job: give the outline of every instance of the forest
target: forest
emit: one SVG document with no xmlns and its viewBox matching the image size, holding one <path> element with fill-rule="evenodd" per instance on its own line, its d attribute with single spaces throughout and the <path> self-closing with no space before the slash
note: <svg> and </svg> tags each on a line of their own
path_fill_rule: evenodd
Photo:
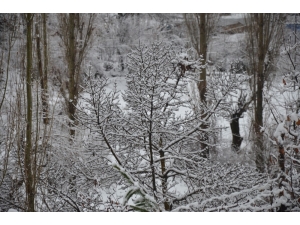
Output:
<svg viewBox="0 0 300 225">
<path fill-rule="evenodd" d="M 299 64 L 300 13 L 20 13 L 0 13 L 0 212 L 300 212 L 300 71 Z"/>
</svg>

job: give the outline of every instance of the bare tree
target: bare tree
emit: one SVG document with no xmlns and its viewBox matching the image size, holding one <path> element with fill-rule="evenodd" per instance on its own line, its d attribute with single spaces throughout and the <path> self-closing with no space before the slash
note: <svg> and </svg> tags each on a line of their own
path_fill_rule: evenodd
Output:
<svg viewBox="0 0 300 225">
<path fill-rule="evenodd" d="M 199 57 L 202 57 L 202 61 L 203 69 L 201 70 L 198 85 L 198 89 L 201 102 L 203 106 L 202 113 L 202 119 L 206 117 L 206 114 L 204 113 L 207 101 L 206 102 L 207 80 L 207 72 L 205 66 L 207 62 L 207 51 L 209 43 L 212 33 L 213 33 L 219 18 L 219 14 L 199 13 L 193 14 L 184 14 L 185 21 L 190 39 L 193 47 L 196 51 Z M 201 143 L 201 148 L 206 150 L 204 153 L 204 157 L 208 157 L 209 153 L 207 144 L 208 138 L 207 134 L 204 133 Z M 203 125 L 202 129 L 205 129 L 205 125 Z"/>
<path fill-rule="evenodd" d="M 25 173 L 26 195 L 26 205 L 27 211 L 34 212 L 34 206 L 35 192 L 33 182 L 33 176 L 32 171 L 33 169 L 32 154 L 32 106 L 33 108 L 32 101 L 32 90 L 31 92 L 32 81 L 32 27 L 34 14 L 28 13 L 25 18 L 26 18 L 27 35 L 26 44 L 27 53 L 26 76 L 26 97 L 27 103 L 26 134 L 25 158 L 24 161 Z"/>
<path fill-rule="evenodd" d="M 42 104 L 43 116 L 43 120 L 44 124 L 48 124 L 49 122 L 48 114 L 49 114 L 48 93 L 48 61 L 47 37 L 47 25 L 46 27 L 47 15 L 45 14 L 40 14 L 42 15 L 37 15 L 37 20 L 35 24 L 36 44 L 37 63 L 38 71 L 40 82 L 42 94 L 41 95 Z M 43 48 L 42 50 L 41 44 L 41 36 L 43 40 Z M 42 25 L 42 36 L 40 33 L 41 27 L 41 23 Z M 43 58 L 42 56 L 42 52 L 43 50 Z"/>
<path fill-rule="evenodd" d="M 11 52 L 13 47 L 15 43 L 16 38 L 17 26 L 17 22 L 18 20 L 17 15 L 13 14 L 8 14 L 4 15 L 4 20 L 5 20 L 7 24 L 6 23 L 7 28 L 6 33 L 8 34 L 7 41 L 8 39 L 7 48 L 8 52 L 7 56 L 6 71 L 6 76 L 2 98 L 0 104 L 0 112 L 2 107 L 6 94 L 8 82 L 8 77 L 10 64 L 11 58 Z M 0 69 L 1 69 L 0 73 L 2 74 L 4 73 L 3 66 L 3 53 L 5 52 L 2 52 L 0 62 Z"/>
<path fill-rule="evenodd" d="M 38 15 L 36 16 L 37 20 L 35 24 L 36 44 L 37 64 L 39 77 L 42 91 L 42 97 L 41 95 L 43 110 L 43 120 L 44 124 L 48 124 L 48 110 L 49 106 L 48 105 L 48 101 L 47 96 L 48 98 L 47 87 L 47 74 L 43 74 L 48 71 L 44 69 L 46 65 L 45 65 L 43 69 L 43 64 L 44 62 L 45 64 L 45 58 L 43 63 L 42 58 L 41 42 L 40 29 L 41 20 L 40 17 L 42 17 Z M 44 35 L 46 31 L 43 30 L 43 34 L 44 44 L 46 40 L 46 44 L 47 42 L 46 37 Z M 46 52 L 44 52 L 44 57 L 46 56 L 46 61 L 47 59 L 47 52 L 44 45 L 44 51 L 46 50 Z M 43 24 L 45 21 L 46 15 L 43 14 Z"/>
<path fill-rule="evenodd" d="M 245 21 L 247 27 L 246 38 L 247 50 L 247 54 L 249 62 L 249 74 L 253 75 L 252 89 L 254 94 L 254 130 L 255 138 L 256 164 L 258 170 L 263 172 L 265 168 L 265 161 L 263 141 L 263 136 L 260 131 L 263 126 L 263 90 L 265 83 L 268 79 L 268 77 L 275 65 L 282 39 L 283 31 L 283 24 L 284 14 L 275 14 L 261 13 L 259 14 L 246 14 Z"/>
<path fill-rule="evenodd" d="M 207 52 L 209 43 L 212 35 L 215 29 L 217 23 L 219 19 L 219 14 L 200 13 L 195 14 L 184 14 L 185 22 L 191 42 L 193 47 L 196 51 L 199 57 L 202 57 L 203 60 L 201 65 L 205 65 L 207 62 Z M 201 71 L 200 76 L 200 81 L 198 85 L 201 101 L 206 102 L 206 95 L 205 97 L 206 89 L 206 76 L 207 74 L 205 66 Z"/>
<path fill-rule="evenodd" d="M 1 204 L 0 208 L 4 206 L 4 209 L 8 209 L 7 207 L 16 205 L 10 196 L 14 196 L 14 185 L 9 175 L 11 172 L 12 165 L 11 160 L 11 156 L 13 151 L 15 136 L 14 130 L 16 132 L 15 114 L 19 112 L 18 110 L 14 110 L 12 105 L 14 105 L 12 99 L 5 96 L 11 96 L 9 81 L 13 69 L 11 61 L 15 60 L 12 49 L 15 45 L 17 38 L 19 17 L 15 14 L 2 14 L 1 21 L 3 26 L 2 31 L 6 40 L 2 40 L 2 43 L 5 44 L 7 51 L 3 50 L 1 52 L 0 66 L 1 70 L 0 74 L 1 78 L 0 86 L 3 90 L 1 98 L 0 108 L 1 116 L 1 125 L 2 129 L 0 133 L 0 155 L 3 155 L 0 158 L 0 169 L 1 173 L 0 180 L 0 189 L 1 195 L 0 204 Z M 4 121 L 2 116 L 8 118 Z M 4 80 L 4 84 L 2 83 Z"/>
<path fill-rule="evenodd" d="M 64 46 L 65 55 L 65 59 L 67 63 L 68 77 L 68 81 L 63 84 L 64 86 L 61 90 L 66 102 L 68 115 L 69 119 L 70 135 L 73 136 L 75 135 L 75 131 L 74 127 L 76 124 L 76 107 L 78 100 L 80 88 L 80 76 L 82 64 L 84 59 L 86 55 L 91 42 L 92 34 L 94 29 L 93 24 L 95 18 L 95 14 L 87 14 L 71 13 L 69 14 L 59 14 L 58 16 L 61 36 L 62 42 Z"/>
</svg>

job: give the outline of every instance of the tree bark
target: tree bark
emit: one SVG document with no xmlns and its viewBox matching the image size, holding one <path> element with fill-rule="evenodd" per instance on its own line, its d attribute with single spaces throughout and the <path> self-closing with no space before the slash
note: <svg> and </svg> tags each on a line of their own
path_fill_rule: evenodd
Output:
<svg viewBox="0 0 300 225">
<path fill-rule="evenodd" d="M 43 13 L 42 16 L 43 36 L 43 44 L 44 66 L 43 64 L 44 68 L 43 75 L 41 80 L 42 96 L 43 116 L 43 120 L 44 124 L 49 124 L 49 113 L 48 94 L 48 54 L 47 35 L 47 28 L 46 24 L 47 20 L 47 14 Z"/>
<path fill-rule="evenodd" d="M 69 54 L 68 61 L 69 81 L 69 87 L 68 91 L 69 97 L 68 108 L 68 112 L 70 121 L 69 123 L 70 131 L 70 135 L 73 136 L 75 135 L 74 125 L 75 119 L 76 105 L 76 101 L 75 96 L 77 96 L 76 91 L 75 83 L 76 71 L 75 65 L 76 55 L 76 51 L 75 30 L 75 22 L 76 16 L 73 12 L 69 14 L 68 27 L 68 38 L 69 44 L 68 48 Z"/>
<path fill-rule="evenodd" d="M 265 172 L 265 157 L 264 140 L 263 135 L 260 131 L 263 126 L 263 92 L 264 84 L 268 77 L 272 69 L 272 65 L 276 63 L 275 60 L 279 54 L 279 50 L 282 42 L 284 22 L 284 17 L 280 14 L 260 13 L 258 14 L 248 14 L 245 19 L 247 30 L 247 42 L 248 48 L 247 50 L 250 62 L 249 73 L 254 75 L 253 89 L 254 101 L 254 137 L 254 146 L 256 158 L 255 160 L 257 169 L 261 172 Z"/>
<path fill-rule="evenodd" d="M 207 53 L 209 38 L 217 23 L 218 19 L 218 14 L 200 13 L 194 14 L 184 14 L 185 21 L 189 35 L 191 39 L 191 42 L 199 57 L 202 57 L 202 65 L 205 65 L 207 60 Z M 202 67 L 200 74 L 200 80 L 197 84 L 201 103 L 202 104 L 201 119 L 204 119 L 206 116 L 206 108 L 207 100 L 206 102 L 207 82 L 206 76 L 207 74 L 206 67 Z M 209 150 L 207 144 L 209 140 L 207 131 L 200 134 L 200 142 L 201 156 L 207 158 L 209 157 Z M 200 127 L 203 129 L 207 129 L 209 125 L 204 124 Z"/>
<path fill-rule="evenodd" d="M 37 55 L 37 64 L 39 73 L 39 77 L 40 81 L 42 94 L 41 95 L 42 104 L 43 118 L 43 122 L 44 124 L 48 124 L 48 101 L 47 94 L 48 96 L 47 89 L 47 75 L 45 80 L 45 75 L 43 69 L 42 61 L 41 46 L 41 41 L 39 29 L 39 21 L 35 24 L 36 38 L 36 43 L 37 49 L 36 47 Z M 43 34 L 45 34 L 45 31 L 43 31 Z M 45 20 L 44 22 L 43 20 L 43 26 L 44 24 Z M 45 35 L 42 36 L 45 38 Z M 44 45 L 44 49 L 45 51 L 45 47 Z M 44 55 L 45 57 L 45 53 L 44 51 Z M 44 42 L 45 44 L 45 39 Z"/>
<path fill-rule="evenodd" d="M 234 112 L 231 116 L 231 120 L 230 124 L 232 135 L 232 150 L 238 152 L 242 143 L 243 139 L 240 134 L 239 121 L 239 120 L 245 111 L 246 112 L 254 97 L 252 96 L 247 102 L 246 99 L 247 95 L 243 97 L 242 93 L 238 101 L 238 109 L 234 111 Z"/>
<path fill-rule="evenodd" d="M 94 28 L 93 23 L 96 14 L 89 14 L 87 17 L 87 21 L 84 20 L 84 15 L 77 13 L 71 13 L 67 15 L 63 14 L 59 15 L 58 14 L 60 27 L 61 37 L 62 41 L 65 48 L 65 58 L 67 62 L 68 70 L 68 81 L 63 84 L 67 86 L 65 88 L 61 88 L 61 91 L 66 102 L 68 118 L 69 118 L 69 132 L 72 139 L 75 135 L 75 126 L 78 122 L 76 119 L 76 108 L 79 96 L 80 78 L 81 66 L 90 42 Z"/>
<path fill-rule="evenodd" d="M 239 113 L 234 113 L 231 117 L 231 121 L 230 125 L 232 134 L 232 149 L 236 152 L 238 152 L 242 143 L 243 139 L 240 134 L 239 124 L 239 120 L 241 116 L 241 114 Z"/>
<path fill-rule="evenodd" d="M 153 122 L 150 120 L 149 123 L 149 135 L 148 133 L 149 143 L 150 159 L 150 163 L 152 175 L 152 179 L 153 193 L 155 198 L 156 198 L 156 194 L 157 190 L 156 187 L 155 170 L 154 164 L 153 153 L 152 132 L 152 128 Z M 151 119 L 152 119 L 153 115 L 153 94 L 151 97 L 151 105 L 150 118 Z M 154 89 L 153 92 L 154 94 Z"/>
<path fill-rule="evenodd" d="M 264 172 L 265 168 L 264 151 L 263 140 L 263 136 L 260 131 L 260 130 L 263 125 L 263 90 L 265 77 L 264 76 L 264 65 L 265 53 L 268 49 L 267 48 L 269 47 L 264 45 L 264 14 L 260 13 L 258 16 L 258 59 L 257 82 L 256 100 L 255 117 L 255 122 L 254 126 L 255 130 L 256 154 L 256 165 L 258 169 L 260 172 Z"/>
<path fill-rule="evenodd" d="M 206 13 L 201 13 L 200 16 L 200 54 L 202 57 L 203 58 L 202 65 L 205 65 L 207 58 L 207 38 L 206 21 L 206 17 L 207 17 Z M 206 91 L 206 67 L 205 67 L 201 69 L 200 77 L 200 81 L 198 85 L 199 92 L 201 101 L 205 104 L 206 102 L 206 95 L 205 97 Z"/>
<path fill-rule="evenodd" d="M 203 58 L 202 65 L 206 65 L 207 53 L 207 29 L 206 25 L 207 21 L 207 14 L 205 13 L 201 13 L 200 16 L 200 25 L 199 29 L 200 33 L 200 54 Z M 204 108 L 206 106 L 206 85 L 207 87 L 206 80 L 206 66 L 201 69 L 200 77 L 200 81 L 198 84 L 199 93 L 200 97 L 200 100 Z M 201 154 L 204 158 L 208 158 L 209 156 L 209 151 L 207 143 L 208 141 L 208 133 L 206 132 L 202 132 L 200 140 L 200 145 L 202 153 Z M 205 110 L 203 107 L 202 113 L 201 111 L 202 117 L 203 120 L 206 116 Z M 200 127 L 203 129 L 207 129 L 209 127 L 205 124 L 204 124 Z"/>
<path fill-rule="evenodd" d="M 33 183 L 32 164 L 32 159 L 31 161 L 32 153 L 32 144 L 31 140 L 32 126 L 32 95 L 31 84 L 32 62 L 32 32 L 33 16 L 31 13 L 27 13 L 26 17 L 27 33 L 27 42 L 26 46 L 27 50 L 27 58 L 26 81 L 27 113 L 26 124 L 26 140 L 24 164 L 25 170 L 26 189 L 27 211 L 32 212 L 34 211 L 34 206 L 35 192 Z"/>
<path fill-rule="evenodd" d="M 164 200 L 164 206 L 166 211 L 170 211 L 170 205 L 168 201 L 167 200 L 166 194 L 167 192 L 167 177 L 168 176 L 164 175 L 166 171 L 166 162 L 164 157 L 165 157 L 164 151 L 160 150 L 159 152 L 160 156 L 161 170 L 161 172 L 163 176 L 161 182 L 162 180 L 162 189 Z M 160 138 L 159 146 L 161 149 L 162 145 L 162 138 Z"/>
</svg>

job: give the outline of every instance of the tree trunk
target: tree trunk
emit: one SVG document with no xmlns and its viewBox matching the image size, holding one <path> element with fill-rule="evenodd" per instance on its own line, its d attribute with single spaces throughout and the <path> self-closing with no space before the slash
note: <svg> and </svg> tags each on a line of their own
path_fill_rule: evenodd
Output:
<svg viewBox="0 0 300 225">
<path fill-rule="evenodd" d="M 199 28 L 200 34 L 200 55 L 202 55 L 203 60 L 201 65 L 205 65 L 207 56 L 207 29 L 206 25 L 207 19 L 207 14 L 205 13 L 201 13 L 200 16 L 200 30 Z M 198 84 L 199 93 L 200 97 L 200 101 L 202 102 L 203 106 L 203 108 L 206 104 L 206 67 L 205 67 L 201 69 L 200 77 L 200 81 Z M 209 156 L 209 151 L 207 143 L 208 141 L 208 133 L 206 132 L 202 132 L 200 139 L 200 145 L 202 153 L 201 154 L 204 158 L 208 158 Z M 202 111 L 202 118 L 200 119 L 204 119 L 206 117 L 205 110 L 204 108 Z M 203 129 L 207 129 L 209 127 L 205 124 L 204 124 L 200 127 Z"/>
<path fill-rule="evenodd" d="M 41 41 L 39 29 L 39 23 L 38 21 L 35 25 L 36 35 L 36 43 L 37 49 L 36 47 L 37 55 L 37 64 L 38 68 L 41 87 L 42 93 L 41 99 L 42 101 L 43 121 L 44 124 L 48 124 L 48 108 L 47 89 L 47 79 L 45 79 L 45 76 L 43 72 L 42 58 L 41 49 Z"/>
<path fill-rule="evenodd" d="M 31 13 L 27 13 L 26 17 L 27 31 L 27 46 L 26 44 L 27 52 L 27 63 L 26 78 L 27 104 L 26 137 L 25 156 L 24 163 L 25 171 L 26 189 L 27 211 L 32 212 L 34 211 L 34 202 L 35 194 L 33 182 L 32 167 L 32 162 L 31 158 L 32 154 L 32 144 L 31 140 L 32 126 L 32 98 L 31 83 L 32 61 L 32 30 L 33 16 Z"/>
<path fill-rule="evenodd" d="M 61 91 L 66 103 L 67 112 L 69 121 L 69 127 L 70 139 L 73 139 L 75 135 L 75 125 L 79 123 L 76 119 L 76 108 L 78 100 L 79 91 L 80 83 L 80 78 L 81 66 L 84 59 L 90 43 L 94 28 L 93 23 L 95 18 L 95 14 L 84 15 L 77 13 L 72 13 L 68 14 L 59 14 L 58 17 L 61 35 L 60 36 L 61 39 L 65 48 L 65 58 L 67 62 L 68 72 L 67 71 L 68 81 L 63 82 L 66 88 L 61 88 Z"/>
<path fill-rule="evenodd" d="M 167 191 L 167 176 L 164 176 L 164 174 L 166 170 L 166 166 L 164 151 L 160 150 L 159 152 L 160 156 L 161 168 L 161 172 L 163 176 L 162 180 L 162 189 L 164 200 L 164 206 L 166 211 L 170 211 L 170 204 L 168 203 L 166 195 Z M 162 138 L 160 138 L 159 147 L 162 148 Z"/>
<path fill-rule="evenodd" d="M 200 56 L 201 54 L 203 58 L 202 65 L 205 65 L 207 56 L 207 40 L 206 21 L 206 13 L 201 13 L 200 16 Z M 200 77 L 200 81 L 198 85 L 199 92 L 201 101 L 204 103 L 206 103 L 206 95 L 205 97 L 206 91 L 206 67 L 205 67 L 201 70 Z"/>
<path fill-rule="evenodd" d="M 153 193 L 156 200 L 156 194 L 157 190 L 156 187 L 155 170 L 154 164 L 153 153 L 152 132 L 152 127 L 153 123 L 150 119 L 149 123 L 149 134 L 148 139 L 149 137 L 149 143 L 150 159 L 150 163 L 152 175 L 152 183 Z M 151 120 L 152 119 L 153 115 L 153 94 L 151 97 L 151 106 L 150 117 Z M 154 89 L 153 92 L 154 94 Z"/>
<path fill-rule="evenodd" d="M 49 113 L 48 94 L 48 57 L 47 38 L 47 28 L 46 24 L 47 18 L 47 14 L 43 13 L 42 15 L 43 35 L 43 43 L 44 63 L 44 68 L 43 75 L 41 80 L 42 96 L 43 116 L 43 120 L 44 124 L 48 124 L 49 122 Z"/>
<path fill-rule="evenodd" d="M 254 142 L 254 149 L 256 157 L 255 161 L 257 169 L 261 172 L 264 172 L 265 168 L 265 157 L 264 140 L 263 135 L 260 131 L 263 126 L 263 90 L 265 81 L 272 70 L 272 66 L 277 62 L 275 60 L 279 54 L 279 50 L 281 45 L 285 23 L 284 18 L 281 14 L 260 13 L 258 14 L 248 14 L 245 19 L 247 30 L 247 51 L 249 58 L 251 70 L 250 71 L 254 76 L 253 92 L 254 98 L 254 132 L 253 136 Z M 267 54 L 271 57 L 266 58 Z"/>
<path fill-rule="evenodd" d="M 71 136 L 75 136 L 74 124 L 75 120 L 76 105 L 76 101 L 75 97 L 77 96 L 76 91 L 76 86 L 75 88 L 76 82 L 75 83 L 76 72 L 75 63 L 76 55 L 76 51 L 75 30 L 75 23 L 76 15 L 72 13 L 69 14 L 68 29 L 68 38 L 69 44 L 68 48 L 69 54 L 68 60 L 69 80 L 69 87 L 68 91 L 69 96 L 68 109 L 68 115 L 70 120 L 69 124 L 70 130 L 70 134 Z"/>
<path fill-rule="evenodd" d="M 232 149 L 236 152 L 238 152 L 242 143 L 243 139 L 240 134 L 239 124 L 239 120 L 241 115 L 242 114 L 236 113 L 232 115 L 231 118 L 232 119 L 230 124 L 232 135 Z"/>
<path fill-rule="evenodd" d="M 256 152 L 256 164 L 257 168 L 260 172 L 264 172 L 265 167 L 263 140 L 263 136 L 260 131 L 260 130 L 263 125 L 263 95 L 264 79 L 265 81 L 264 74 L 264 63 L 265 53 L 268 49 L 263 49 L 267 47 L 268 46 L 264 46 L 264 16 L 261 12 L 258 16 L 258 60 L 257 83 L 256 101 L 255 118 L 255 122 L 254 126 L 255 130 Z"/>
</svg>

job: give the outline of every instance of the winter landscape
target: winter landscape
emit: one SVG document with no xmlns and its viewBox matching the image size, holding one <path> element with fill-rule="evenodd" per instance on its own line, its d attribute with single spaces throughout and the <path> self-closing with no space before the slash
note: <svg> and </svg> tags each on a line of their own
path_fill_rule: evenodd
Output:
<svg viewBox="0 0 300 225">
<path fill-rule="evenodd" d="M 300 72 L 299 57 L 300 13 L 253 13 L 248 14 L 226 13 L 153 14 L 147 13 L 105 13 L 93 14 L 79 13 L 57 14 L 27 13 L 23 14 L 7 13 L 0 16 L 0 212 L 217 212 L 300 212 Z"/>
</svg>

